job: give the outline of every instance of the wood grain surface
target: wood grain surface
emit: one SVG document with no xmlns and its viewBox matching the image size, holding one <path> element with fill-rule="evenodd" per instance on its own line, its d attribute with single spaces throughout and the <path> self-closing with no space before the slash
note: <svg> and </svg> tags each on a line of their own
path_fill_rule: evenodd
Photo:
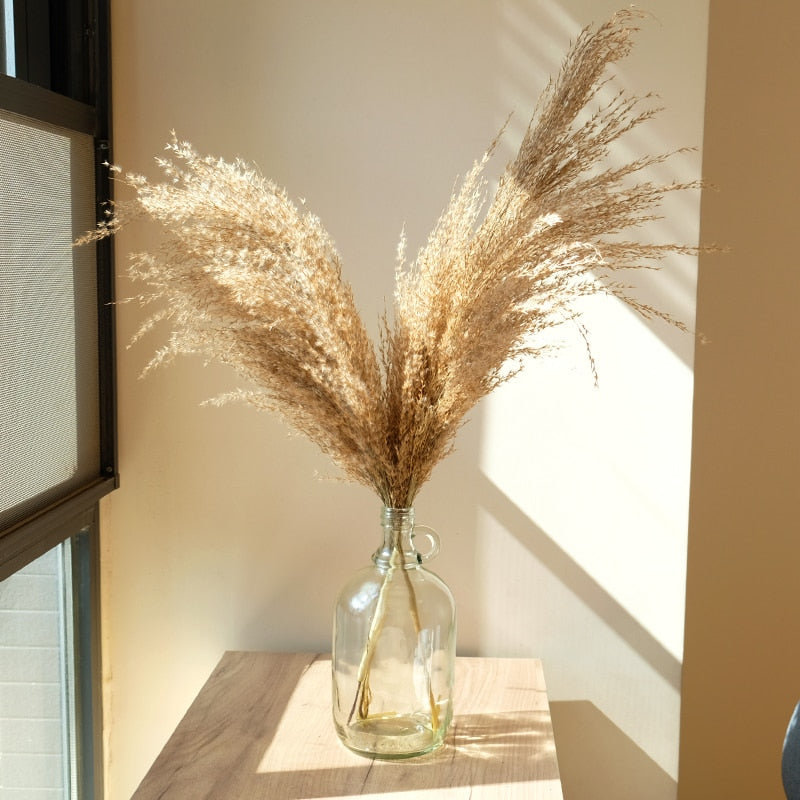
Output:
<svg viewBox="0 0 800 800">
<path fill-rule="evenodd" d="M 445 744 L 436 754 L 395 762 L 365 759 L 350 752 L 338 740 L 331 720 L 330 657 L 311 654 L 280 654 L 257 652 L 229 652 L 225 654 L 134 795 L 134 800 L 308 800 L 320 798 L 388 798 L 394 793 L 406 800 L 437 797 L 443 800 L 559 800 L 563 799 L 541 661 L 530 659 L 457 658 L 455 716 Z"/>
</svg>

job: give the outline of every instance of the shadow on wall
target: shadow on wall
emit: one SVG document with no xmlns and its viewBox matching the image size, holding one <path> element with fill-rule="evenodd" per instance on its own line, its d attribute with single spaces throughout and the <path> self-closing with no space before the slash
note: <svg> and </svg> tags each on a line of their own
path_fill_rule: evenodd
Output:
<svg viewBox="0 0 800 800">
<path fill-rule="evenodd" d="M 660 800 L 676 796 L 677 784 L 664 770 L 589 701 L 578 700 L 574 701 L 553 701 L 550 705 L 564 796 L 573 800 Z"/>
<path fill-rule="evenodd" d="M 640 622 L 566 552 L 499 488 L 482 473 L 478 478 L 478 488 L 481 505 L 522 543 L 532 554 L 578 598 L 596 614 L 665 680 L 678 691 L 681 684 L 681 662 L 664 647 Z"/>
</svg>

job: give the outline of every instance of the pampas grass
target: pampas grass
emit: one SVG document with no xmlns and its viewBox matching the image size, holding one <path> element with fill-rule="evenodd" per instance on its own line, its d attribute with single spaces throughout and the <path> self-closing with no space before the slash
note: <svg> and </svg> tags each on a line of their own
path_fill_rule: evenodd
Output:
<svg viewBox="0 0 800 800">
<path fill-rule="evenodd" d="M 649 267 L 670 254 L 696 251 L 681 244 L 631 241 L 623 235 L 656 217 L 664 194 L 698 186 L 692 182 L 658 186 L 639 178 L 643 170 L 670 157 L 664 153 L 610 168 L 604 164 L 610 145 L 657 113 L 651 98 L 618 93 L 603 103 L 599 92 L 608 82 L 607 67 L 628 55 L 640 13 L 625 9 L 602 26 L 584 29 L 541 98 L 515 159 L 505 169 L 494 197 L 487 203 L 487 182 L 482 173 L 497 143 L 465 175 L 424 246 L 409 265 L 401 242 L 392 315 L 384 317 L 380 345 L 374 346 L 357 311 L 331 238 L 314 215 L 301 211 L 282 190 L 246 163 L 205 157 L 174 137 L 158 162 L 164 174 L 163 183 L 132 175 L 119 178 L 133 190 L 133 199 L 119 204 L 88 240 L 108 236 L 140 216 L 158 224 L 164 235 L 156 250 L 132 256 L 130 275 L 148 286 L 140 301 L 158 305 L 138 335 L 160 322 L 171 327 L 169 341 L 152 359 L 149 369 L 183 354 L 196 353 L 231 366 L 247 386 L 218 400 L 241 399 L 259 408 L 276 412 L 328 454 L 348 478 L 373 489 L 388 507 L 410 507 L 437 463 L 451 450 L 458 429 L 475 404 L 545 350 L 540 334 L 568 322 L 582 326 L 575 302 L 596 293 L 620 299 L 640 314 L 682 327 L 680 322 L 629 295 L 621 273 Z"/>
</svg>

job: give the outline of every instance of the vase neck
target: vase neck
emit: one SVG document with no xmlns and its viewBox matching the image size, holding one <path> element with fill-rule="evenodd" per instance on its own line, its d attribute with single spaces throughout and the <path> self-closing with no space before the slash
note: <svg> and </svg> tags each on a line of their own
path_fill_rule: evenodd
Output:
<svg viewBox="0 0 800 800">
<path fill-rule="evenodd" d="M 383 507 L 381 514 L 381 523 L 383 534 L 382 546 L 373 555 L 373 560 L 378 567 L 386 569 L 397 567 L 409 568 L 416 567 L 436 556 L 439 551 L 439 538 L 437 533 L 428 526 L 416 524 L 413 508 L 399 508 Z M 417 542 L 424 542 L 420 551 Z"/>
<path fill-rule="evenodd" d="M 414 521 L 415 517 L 413 508 L 397 508 L 383 507 L 381 514 L 381 522 L 383 537 L 382 546 L 373 554 L 373 561 L 380 567 L 385 568 L 403 566 L 403 567 L 418 566 L 424 558 L 417 550 L 414 544 Z"/>
</svg>

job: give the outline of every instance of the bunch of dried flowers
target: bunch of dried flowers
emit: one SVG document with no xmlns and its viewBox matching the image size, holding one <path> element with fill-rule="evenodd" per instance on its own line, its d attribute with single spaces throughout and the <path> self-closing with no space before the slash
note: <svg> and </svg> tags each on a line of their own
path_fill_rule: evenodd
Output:
<svg viewBox="0 0 800 800">
<path fill-rule="evenodd" d="M 618 235 L 652 220 L 665 193 L 698 186 L 697 182 L 658 185 L 635 179 L 639 172 L 671 156 L 663 153 L 611 168 L 602 165 L 612 143 L 657 113 L 650 99 L 621 91 L 602 104 L 598 94 L 608 81 L 605 68 L 629 54 L 639 12 L 623 9 L 602 26 L 585 29 L 576 40 L 557 75 L 544 92 L 515 159 L 507 167 L 487 208 L 483 171 L 497 143 L 469 170 L 414 262 L 407 266 L 401 241 L 392 317 L 384 316 L 380 346 L 376 350 L 357 311 L 331 238 L 313 214 L 301 212 L 283 190 L 244 162 L 203 157 L 173 136 L 166 157 L 157 160 L 167 179 L 157 183 L 133 174 L 120 179 L 134 190 L 87 239 L 106 237 L 140 215 L 159 223 L 164 235 L 156 250 L 132 255 L 130 274 L 150 287 L 139 299 L 162 304 L 139 331 L 139 336 L 161 320 L 171 325 L 170 341 L 150 361 L 150 368 L 185 353 L 199 353 L 232 367 L 249 385 L 218 400 L 238 397 L 261 409 L 275 410 L 328 454 L 349 478 L 374 489 L 387 507 L 409 507 L 436 464 L 448 453 L 467 412 L 483 397 L 516 373 L 526 358 L 543 352 L 536 335 L 572 320 L 583 331 L 575 302 L 586 295 L 604 294 L 621 299 L 640 314 L 683 327 L 679 321 L 631 296 L 616 275 L 619 271 L 650 267 L 669 253 L 695 252 L 685 245 L 624 240 Z"/>
<path fill-rule="evenodd" d="M 483 172 L 497 142 L 464 178 L 415 261 L 407 266 L 401 241 L 392 318 L 384 316 L 380 345 L 376 350 L 358 313 L 332 241 L 314 214 L 301 213 L 285 192 L 247 164 L 199 156 L 189 144 L 173 138 L 166 158 L 157 159 L 167 179 L 157 184 L 135 174 L 122 178 L 134 191 L 85 241 L 109 236 L 136 217 L 147 216 L 161 226 L 164 235 L 156 251 L 132 255 L 130 274 L 150 287 L 139 300 L 161 304 L 137 335 L 163 320 L 172 328 L 167 345 L 151 360 L 148 369 L 184 353 L 199 353 L 232 367 L 249 386 L 219 399 L 240 398 L 261 409 L 275 410 L 328 454 L 349 478 L 374 489 L 387 507 L 408 508 L 438 462 L 451 450 L 458 428 L 474 405 L 547 348 L 537 335 L 571 321 L 585 334 L 576 301 L 598 293 L 621 299 L 641 315 L 684 327 L 677 319 L 634 298 L 616 276 L 622 271 L 650 267 L 670 253 L 696 252 L 696 248 L 674 243 L 654 244 L 622 239 L 620 234 L 654 219 L 665 193 L 699 186 L 697 182 L 654 185 L 637 177 L 644 169 L 667 159 L 670 153 L 641 158 L 617 167 L 602 166 L 612 143 L 657 113 L 649 98 L 620 92 L 603 104 L 598 97 L 608 80 L 605 68 L 629 54 L 639 12 L 624 9 L 599 28 L 586 28 L 575 41 L 560 71 L 544 92 L 515 159 L 508 165 L 488 206 Z M 363 654 L 352 715 L 369 716 L 369 670 L 382 615 L 375 613 Z M 392 580 L 394 567 L 385 574 L 381 595 Z M 430 696 L 432 725 L 438 726 L 435 702 Z M 414 591 L 409 589 L 409 610 L 415 609 Z"/>
</svg>

